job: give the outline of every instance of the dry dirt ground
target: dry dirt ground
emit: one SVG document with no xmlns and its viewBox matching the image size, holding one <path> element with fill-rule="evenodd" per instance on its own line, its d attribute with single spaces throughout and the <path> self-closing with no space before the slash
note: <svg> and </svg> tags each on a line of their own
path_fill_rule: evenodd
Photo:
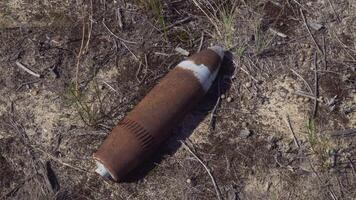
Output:
<svg viewBox="0 0 356 200">
<path fill-rule="evenodd" d="M 171 0 L 164 1 L 152 0 L 96 0 L 88 1 L 74 0 L 1 0 L 0 5 L 0 199 L 200 199 L 268 199 L 356 199 L 356 97 L 355 93 L 356 41 L 356 2 L 352 0 Z M 149 161 L 145 162 L 122 183 L 105 181 L 94 173 L 95 164 L 91 157 L 115 124 L 171 69 L 185 57 L 175 50 L 178 46 L 192 53 L 214 44 L 223 45 L 227 51 L 222 70 L 213 87 L 199 106 L 172 130 L 172 136 Z M 179 144 L 179 140 L 185 140 L 188 146 L 210 170 L 216 182 L 217 192 L 207 171 L 188 150 Z M 37 74 L 31 75 L 18 66 L 25 66 Z"/>
</svg>

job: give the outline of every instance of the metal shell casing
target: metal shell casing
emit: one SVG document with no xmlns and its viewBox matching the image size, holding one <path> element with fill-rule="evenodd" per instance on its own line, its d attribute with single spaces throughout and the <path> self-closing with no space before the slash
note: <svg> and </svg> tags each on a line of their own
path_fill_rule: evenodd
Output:
<svg viewBox="0 0 356 200">
<path fill-rule="evenodd" d="M 219 70 L 221 62 L 224 56 L 224 50 L 220 47 L 214 46 L 193 55 L 186 60 L 181 62 L 162 79 L 139 103 L 112 131 L 111 133 L 93 156 L 97 163 L 97 167 L 96 172 L 105 177 L 110 177 L 116 181 L 120 181 L 132 170 L 138 166 L 140 162 L 145 161 L 169 135 L 170 129 L 178 124 L 182 119 L 202 98 L 210 87 L 216 76 Z"/>
</svg>

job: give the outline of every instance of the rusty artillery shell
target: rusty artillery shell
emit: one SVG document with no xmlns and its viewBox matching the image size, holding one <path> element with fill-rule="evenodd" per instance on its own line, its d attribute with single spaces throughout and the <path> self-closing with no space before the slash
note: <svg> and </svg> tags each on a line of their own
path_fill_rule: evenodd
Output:
<svg viewBox="0 0 356 200">
<path fill-rule="evenodd" d="M 105 177 L 110 177 L 116 181 L 120 181 L 126 175 L 143 161 L 148 158 L 151 154 L 169 135 L 170 129 L 178 123 L 184 116 L 204 95 L 209 89 L 219 70 L 221 62 L 224 56 L 224 52 L 222 48 L 218 46 L 214 46 L 193 55 L 186 60 L 181 62 L 162 79 L 141 101 L 112 131 L 98 150 L 94 155 L 97 165 L 96 172 Z"/>
</svg>

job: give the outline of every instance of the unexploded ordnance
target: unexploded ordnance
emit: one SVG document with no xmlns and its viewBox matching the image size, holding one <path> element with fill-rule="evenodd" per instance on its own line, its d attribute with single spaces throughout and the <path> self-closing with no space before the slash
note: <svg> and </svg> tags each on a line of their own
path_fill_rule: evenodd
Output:
<svg viewBox="0 0 356 200">
<path fill-rule="evenodd" d="M 181 119 L 197 104 L 209 89 L 217 75 L 224 56 L 224 51 L 222 47 L 214 46 L 193 55 L 186 60 L 181 62 L 162 79 L 140 102 L 112 131 L 98 150 L 94 155 L 97 165 L 96 172 L 105 177 L 110 177 L 116 181 L 122 180 L 128 173 L 139 165 L 143 161 L 148 158 L 169 135 L 172 127 L 178 124 Z"/>
</svg>

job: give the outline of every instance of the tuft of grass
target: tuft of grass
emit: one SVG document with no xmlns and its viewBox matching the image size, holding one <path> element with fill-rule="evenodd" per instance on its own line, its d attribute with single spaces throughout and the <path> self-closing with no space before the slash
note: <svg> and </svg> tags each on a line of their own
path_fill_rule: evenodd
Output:
<svg viewBox="0 0 356 200">
<path fill-rule="evenodd" d="M 321 167 L 327 169 L 330 165 L 329 152 L 333 149 L 332 146 L 327 138 L 323 137 L 322 137 L 317 133 L 317 129 L 315 125 L 315 121 L 313 119 L 309 119 L 306 126 L 307 130 L 307 140 L 309 144 L 311 153 L 315 156 L 317 162 L 320 166 Z"/>
<path fill-rule="evenodd" d="M 238 46 L 235 51 L 235 54 L 237 58 L 241 58 L 244 54 L 246 51 L 248 47 L 246 44 L 245 44 Z"/>
<path fill-rule="evenodd" d="M 77 111 L 78 114 L 85 125 L 93 127 L 99 124 L 100 116 L 101 94 L 95 80 L 94 82 L 94 91 L 93 100 L 90 100 L 88 96 L 84 93 L 81 91 L 76 89 L 75 84 L 71 84 L 68 89 L 67 96 L 66 94 L 67 104 L 70 106 L 74 106 Z"/>
<path fill-rule="evenodd" d="M 137 3 L 147 11 L 152 12 L 153 16 L 154 16 L 155 20 L 157 20 L 161 26 L 164 32 L 165 37 L 167 37 L 166 29 L 166 25 L 164 17 L 163 6 L 160 0 L 137 0 Z"/>
<path fill-rule="evenodd" d="M 222 8 L 220 12 L 220 19 L 221 27 L 223 35 L 222 35 L 224 42 L 226 48 L 229 49 L 233 47 L 234 45 L 234 40 L 235 26 L 234 22 L 235 16 L 235 8 L 231 8 L 223 7 Z"/>
<path fill-rule="evenodd" d="M 260 22 L 258 22 L 255 29 L 255 54 L 258 55 L 264 52 L 270 45 L 273 41 L 275 37 L 276 36 L 272 36 L 268 31 L 263 30 L 262 26 Z"/>
</svg>

